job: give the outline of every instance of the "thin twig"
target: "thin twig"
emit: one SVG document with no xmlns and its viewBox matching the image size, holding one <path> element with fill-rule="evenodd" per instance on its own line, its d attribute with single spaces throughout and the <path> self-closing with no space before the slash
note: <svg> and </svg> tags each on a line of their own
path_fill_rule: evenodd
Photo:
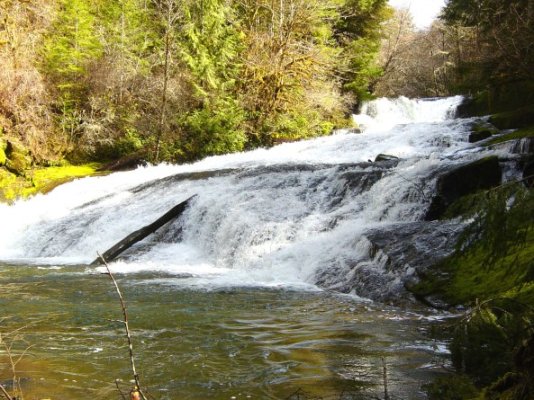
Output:
<svg viewBox="0 0 534 400">
<path fill-rule="evenodd" d="M 129 346 L 130 363 L 132 370 L 135 383 L 135 389 L 131 392 L 139 392 L 143 400 L 147 400 L 141 389 L 140 385 L 139 376 L 136 371 L 134 359 L 133 346 L 130 333 L 126 305 L 119 287 L 112 273 L 106 260 L 102 256 L 98 251 L 97 254 L 100 259 L 101 259 L 107 270 L 107 272 L 112 281 L 114 285 L 119 298 L 123 314 L 124 320 L 124 325 Z"/>
<path fill-rule="evenodd" d="M 0 391 L 2 395 L 7 399 L 5 400 L 13 400 L 12 398 L 3 386 L 0 383 Z"/>
</svg>

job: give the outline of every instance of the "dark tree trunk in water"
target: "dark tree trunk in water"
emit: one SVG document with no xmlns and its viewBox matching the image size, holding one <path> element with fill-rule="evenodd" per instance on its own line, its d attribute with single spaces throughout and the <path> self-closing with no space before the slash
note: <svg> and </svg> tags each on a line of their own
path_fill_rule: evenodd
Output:
<svg viewBox="0 0 534 400">
<path fill-rule="evenodd" d="M 195 195 L 177 205 L 162 216 L 152 223 L 130 234 L 121 240 L 105 252 L 102 255 L 106 262 L 112 261 L 131 246 L 145 238 L 170 221 L 178 217 L 184 212 L 188 205 L 190 200 L 196 196 Z M 98 256 L 90 265 L 98 265 L 102 264 L 102 260 Z"/>
</svg>

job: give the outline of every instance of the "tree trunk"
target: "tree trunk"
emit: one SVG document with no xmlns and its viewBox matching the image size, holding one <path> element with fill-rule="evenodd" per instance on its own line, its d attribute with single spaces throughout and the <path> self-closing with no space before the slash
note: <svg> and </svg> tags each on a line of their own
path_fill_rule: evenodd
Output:
<svg viewBox="0 0 534 400">
<path fill-rule="evenodd" d="M 167 223 L 181 215 L 187 207 L 191 199 L 197 195 L 195 195 L 180 203 L 174 207 L 162 216 L 152 223 L 130 234 L 103 253 L 102 258 L 107 262 L 112 261 L 115 259 L 126 250 L 136 243 L 153 233 Z M 102 260 L 99 256 L 90 264 L 94 266 L 102 264 Z"/>
</svg>

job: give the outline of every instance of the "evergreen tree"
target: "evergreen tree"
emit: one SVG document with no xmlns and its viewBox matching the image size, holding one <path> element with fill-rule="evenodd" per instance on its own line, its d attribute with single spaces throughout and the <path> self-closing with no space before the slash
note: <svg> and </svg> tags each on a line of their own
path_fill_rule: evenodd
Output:
<svg viewBox="0 0 534 400">
<path fill-rule="evenodd" d="M 394 15 L 391 8 L 387 6 L 387 0 L 346 0 L 340 10 L 340 17 L 335 25 L 336 39 L 343 50 L 340 67 L 344 89 L 355 94 L 358 101 L 370 98 L 374 87 L 382 72 L 378 59 L 381 36 L 381 24 Z"/>
<path fill-rule="evenodd" d="M 102 47 L 98 39 L 95 29 L 95 20 L 89 0 L 61 0 L 57 16 L 51 30 L 45 39 L 43 51 L 43 71 L 49 78 L 57 92 L 55 104 L 59 127 L 64 139 L 69 143 L 67 151 L 74 149 L 75 143 L 82 134 L 81 127 L 85 113 L 83 108 L 83 104 L 87 97 L 87 77 L 89 64 L 99 58 L 102 52 Z"/>
<path fill-rule="evenodd" d="M 87 68 L 90 62 L 96 59 L 101 55 L 102 47 L 95 30 L 95 19 L 88 0 L 61 0 L 57 18 L 45 41 L 43 52 L 44 60 L 44 70 L 49 75 L 59 91 L 60 100 L 69 108 L 82 101 L 82 97 L 84 90 L 84 79 L 87 74 Z"/>
<path fill-rule="evenodd" d="M 184 3 L 182 26 L 179 43 L 179 56 L 189 72 L 190 84 L 194 91 L 193 96 L 194 103 L 192 111 L 178 118 L 183 131 L 184 150 L 187 157 L 196 157 L 242 150 L 246 140 L 242 126 L 245 115 L 239 102 L 236 97 L 236 81 L 243 70 L 238 58 L 243 48 L 243 36 L 239 28 L 239 23 L 233 10 L 225 0 L 193 0 Z"/>
</svg>

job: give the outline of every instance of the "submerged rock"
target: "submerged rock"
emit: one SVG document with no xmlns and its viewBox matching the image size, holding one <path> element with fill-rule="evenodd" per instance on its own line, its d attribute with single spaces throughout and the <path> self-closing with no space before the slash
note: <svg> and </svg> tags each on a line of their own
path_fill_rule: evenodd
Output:
<svg viewBox="0 0 534 400">
<path fill-rule="evenodd" d="M 347 260 L 345 265 L 330 266 L 318 272 L 316 276 L 316 284 L 323 287 L 345 293 L 351 293 L 377 301 L 381 301 L 395 304 L 405 301 L 415 301 L 414 297 L 409 290 L 429 269 L 453 253 L 458 237 L 465 225 L 457 222 L 430 222 L 421 221 L 417 222 L 395 224 L 365 232 L 357 246 L 361 249 L 367 247 L 367 254 L 356 260 Z"/>
</svg>

